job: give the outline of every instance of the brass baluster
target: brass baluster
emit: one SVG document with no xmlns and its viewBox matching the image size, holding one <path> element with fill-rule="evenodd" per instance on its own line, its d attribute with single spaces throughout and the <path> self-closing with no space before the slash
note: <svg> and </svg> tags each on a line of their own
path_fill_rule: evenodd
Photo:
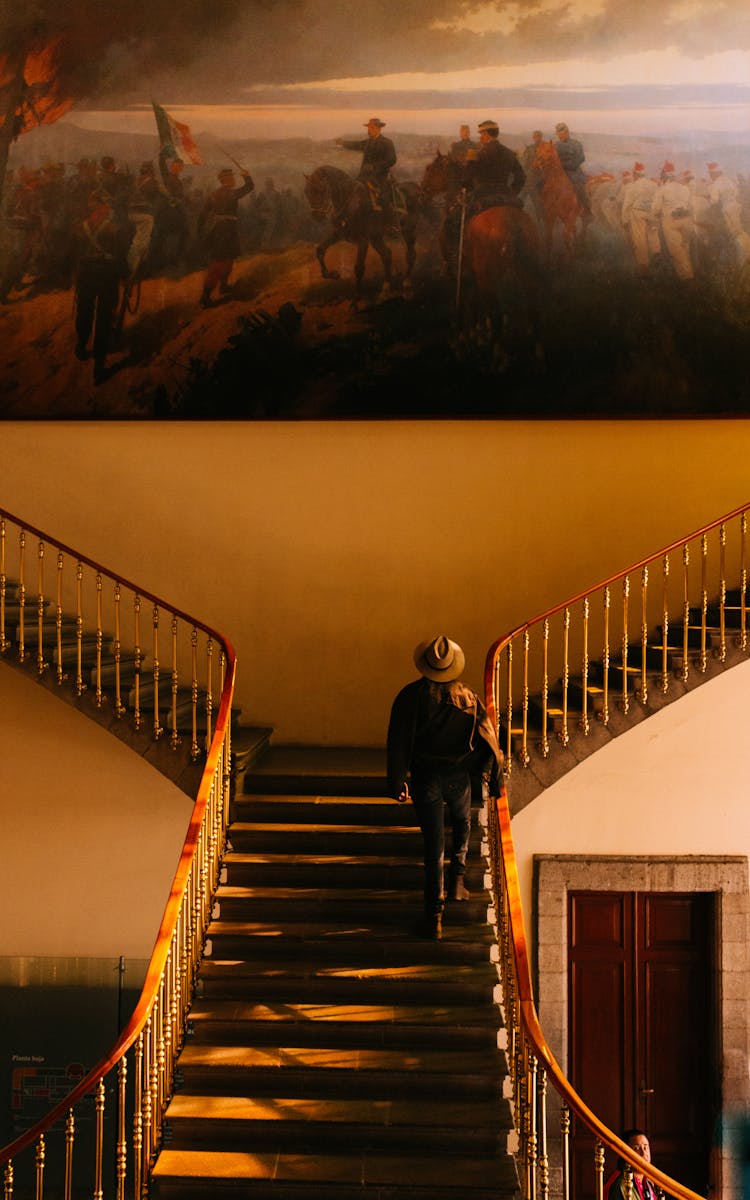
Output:
<svg viewBox="0 0 750 1200">
<path fill-rule="evenodd" d="M 115 678 L 115 697 L 114 710 L 118 720 L 124 715 L 126 708 L 122 700 L 121 665 L 122 644 L 121 639 L 121 587 L 120 582 L 116 581 L 114 587 L 114 617 L 115 627 L 114 650 Z"/>
<path fill-rule="evenodd" d="M 134 597 L 134 622 L 135 626 L 134 637 L 134 727 L 138 732 L 142 727 L 142 719 L 140 707 L 140 678 L 143 655 L 141 645 L 141 627 L 140 623 L 141 605 L 141 596 L 137 592 Z"/>
<path fill-rule="evenodd" d="M 65 1164 L 64 1187 L 64 1200 L 71 1200 L 72 1196 L 73 1176 L 73 1157 L 75 1138 L 75 1119 L 73 1110 L 71 1109 L 68 1114 L 66 1121 L 65 1132 Z"/>
<path fill-rule="evenodd" d="M 103 648 L 102 609 L 102 575 L 98 571 L 95 578 L 96 592 L 96 668 L 95 672 L 96 686 L 95 702 L 97 708 L 101 708 L 103 703 L 102 682 L 102 652 Z"/>
<path fill-rule="evenodd" d="M 178 646 L 177 642 L 178 634 L 178 620 L 174 613 L 171 622 L 171 653 L 172 657 L 171 668 L 171 728 L 170 745 L 174 750 L 178 747 L 181 740 L 179 736 L 178 729 L 177 703 L 178 699 Z"/>
<path fill-rule="evenodd" d="M 707 584 L 707 537 L 705 533 L 701 536 L 701 641 L 700 646 L 699 669 L 701 673 L 705 673 L 707 666 L 707 609 L 708 605 Z"/>
<path fill-rule="evenodd" d="M 668 586 L 670 566 L 669 561 L 669 555 L 665 554 L 663 561 L 663 589 L 662 612 L 662 657 L 661 690 L 665 695 L 669 688 L 669 671 L 668 648 L 669 626 L 669 609 Z"/>
<path fill-rule="evenodd" d="M 638 698 L 644 706 L 648 701 L 648 680 L 647 675 L 648 665 L 647 661 L 648 649 L 648 625 L 647 604 L 648 582 L 649 575 L 647 565 L 642 568 L 641 589 L 641 678 Z"/>
<path fill-rule="evenodd" d="M 548 707 L 549 685 L 548 665 L 549 645 L 549 620 L 545 618 L 543 626 L 542 645 L 543 653 L 542 676 L 542 734 L 540 748 L 541 754 L 545 758 L 549 755 L 550 745 L 548 735 Z"/>
<path fill-rule="evenodd" d="M 95 1174 L 93 1200 L 103 1200 L 103 1169 L 104 1147 L 104 1126 L 105 1100 L 106 1092 L 103 1077 L 98 1083 L 95 1095 Z"/>
<path fill-rule="evenodd" d="M 191 631 L 191 727 L 192 731 L 191 742 L 191 759 L 194 763 L 199 756 L 200 752 L 198 743 L 197 728 L 198 684 L 197 653 L 197 645 L 198 635 L 197 630 L 194 626 Z"/>
<path fill-rule="evenodd" d="M 689 588 L 689 569 L 690 555 L 688 543 L 683 546 L 683 658 L 681 676 L 683 682 L 687 682 L 689 674 L 689 639 L 690 617 Z"/>
<path fill-rule="evenodd" d="M 726 661 L 726 596 L 727 592 L 726 581 L 726 526 L 721 523 L 719 535 L 720 539 L 720 634 L 719 661 L 723 663 Z"/>
<path fill-rule="evenodd" d="M 513 666 L 513 643 L 511 640 L 507 646 L 507 699 L 506 704 L 507 736 L 506 769 L 509 776 L 512 769 L 512 734 L 513 712 L 512 676 Z"/>
<path fill-rule="evenodd" d="M 19 661 L 24 662 L 26 657 L 25 644 L 25 556 L 26 537 L 25 532 L 22 530 L 19 535 L 19 585 L 18 589 L 19 611 L 18 637 L 19 649 Z"/>
<path fill-rule="evenodd" d="M 567 1105 L 562 1104 L 560 1114 L 561 1134 L 562 1200 L 570 1200 L 570 1138 L 571 1124 L 570 1111 Z"/>
<path fill-rule="evenodd" d="M 610 622 L 610 611 L 611 599 L 609 585 L 604 588 L 603 599 L 604 640 L 602 661 L 603 671 L 603 685 L 602 708 L 600 715 L 601 722 L 606 727 L 609 722 L 609 679 L 610 657 L 610 638 L 609 634 Z"/>
<path fill-rule="evenodd" d="M 14 1188 L 14 1171 L 11 1159 L 5 1165 L 4 1176 L 4 1200 L 13 1200 Z"/>
<path fill-rule="evenodd" d="M 525 768 L 531 759 L 528 750 L 528 720 L 529 698 L 529 643 L 530 639 L 529 630 L 525 629 L 523 636 L 523 679 L 522 702 L 522 741 L 520 759 Z"/>
<path fill-rule="evenodd" d="M 637 1195 L 634 1180 L 633 1167 L 627 1162 L 624 1168 L 624 1177 L 625 1185 L 624 1192 L 625 1200 L 637 1200 Z"/>
<path fill-rule="evenodd" d="M 143 1074 L 144 1040 L 144 1035 L 142 1031 L 135 1042 L 135 1068 L 133 1109 L 133 1173 L 134 1177 L 133 1194 L 135 1200 L 140 1200 L 144 1176 L 143 1165 Z"/>
<path fill-rule="evenodd" d="M 739 553 L 739 609 L 740 623 L 739 646 L 740 650 L 748 650 L 748 514 L 744 513 L 739 519 L 740 548 Z"/>
<path fill-rule="evenodd" d="M 207 754 L 210 749 L 212 734 L 213 697 L 212 682 L 213 652 L 213 639 L 209 636 L 207 643 L 207 681 L 206 704 L 206 734 L 205 749 Z"/>
<path fill-rule="evenodd" d="M 630 707 L 628 673 L 628 661 L 629 639 L 628 630 L 630 583 L 628 575 L 623 578 L 623 616 L 622 639 L 622 684 L 621 705 L 623 713 L 628 714 Z"/>
<path fill-rule="evenodd" d="M 153 715 L 153 736 L 156 741 L 161 737 L 163 730 L 159 716 L 159 685 L 160 673 L 159 650 L 159 621 L 160 617 L 158 605 L 154 605 L 152 618 L 153 630 L 153 702 L 154 706 Z"/>
<path fill-rule="evenodd" d="M 589 635 L 589 600 L 587 596 L 583 601 L 582 611 L 583 631 L 582 666 L 582 706 L 580 727 L 585 736 L 590 733 L 590 725 L 588 711 L 588 691 L 589 669 L 588 641 Z"/>
<path fill-rule="evenodd" d="M 76 676 L 75 691 L 77 696 L 83 695 L 84 687 L 82 672 L 82 663 L 83 653 L 82 648 L 83 632 L 82 592 L 83 564 L 79 561 L 76 568 Z"/>
<path fill-rule="evenodd" d="M 57 557 L 57 576 L 55 622 L 56 632 L 57 682 L 60 686 L 65 678 L 62 649 L 63 603 L 62 605 L 64 557 L 60 550 Z"/>
<path fill-rule="evenodd" d="M 41 1135 L 36 1145 L 35 1154 L 35 1194 L 36 1200 L 43 1200 L 44 1190 L 44 1175 L 46 1163 L 46 1148 L 44 1135 Z"/>
<path fill-rule="evenodd" d="M 152 1080 L 151 1073 L 152 1051 L 151 1035 L 152 1029 L 152 1017 L 148 1018 L 144 1030 L 143 1082 L 142 1099 L 143 1119 L 142 1124 L 143 1140 L 142 1153 L 143 1173 L 144 1181 L 147 1176 L 151 1162 L 152 1132 Z"/>
<path fill-rule="evenodd" d="M 5 653 L 10 646 L 10 642 L 6 637 L 6 596 L 7 588 L 6 565 L 6 526 L 4 518 L 0 518 L 0 653 Z"/>
<path fill-rule="evenodd" d="M 548 1200 L 550 1187 L 549 1182 L 549 1162 L 547 1138 L 547 1105 L 546 1101 L 548 1081 L 546 1071 L 542 1069 L 539 1082 L 539 1116 L 538 1120 L 539 1132 L 539 1186 L 540 1200 Z"/>
<path fill-rule="evenodd" d="M 157 1047 L 156 1062 L 157 1066 L 156 1079 L 157 1088 L 156 1097 L 156 1104 L 157 1128 L 160 1129 L 165 1105 L 166 1083 L 165 1016 L 166 982 L 165 975 L 162 974 L 159 987 L 158 1016 L 156 1034 L 157 1032 Z"/>
<path fill-rule="evenodd" d="M 537 1166 L 538 1144 L 537 1115 L 537 1096 L 538 1062 L 536 1056 L 532 1054 L 529 1059 L 528 1082 L 529 1129 L 528 1152 L 528 1186 L 527 1193 L 530 1200 L 536 1200 L 537 1190 Z"/>
<path fill-rule="evenodd" d="M 603 1177 L 604 1171 L 605 1151 L 603 1143 L 597 1139 L 594 1150 L 595 1184 L 595 1194 L 596 1200 L 603 1200 L 603 1187 L 604 1181 Z"/>
<path fill-rule="evenodd" d="M 558 734 L 558 738 L 563 746 L 567 746 L 569 742 L 568 715 L 569 655 L 570 610 L 566 607 L 564 611 L 563 624 L 563 664 L 562 687 L 562 728 Z"/>
<path fill-rule="evenodd" d="M 117 1200 L 125 1200 L 125 1190 L 127 1170 L 127 1135 L 126 1131 L 127 1093 L 127 1058 L 124 1054 L 117 1065 L 117 1093 L 118 1097 L 117 1110 L 116 1170 L 116 1194 Z"/>
<path fill-rule="evenodd" d="M 37 617 L 37 672 L 41 677 L 47 665 L 44 659 L 44 614 L 45 610 L 44 589 L 44 566 L 45 544 L 41 540 L 38 547 L 38 594 Z"/>
</svg>

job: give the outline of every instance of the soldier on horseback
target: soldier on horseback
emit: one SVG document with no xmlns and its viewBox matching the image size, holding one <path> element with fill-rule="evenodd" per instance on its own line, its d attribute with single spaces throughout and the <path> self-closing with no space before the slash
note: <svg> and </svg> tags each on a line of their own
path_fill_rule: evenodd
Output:
<svg viewBox="0 0 750 1200">
<path fill-rule="evenodd" d="M 480 144 L 479 149 L 468 153 L 463 178 L 464 186 L 458 202 L 446 217 L 444 232 L 444 246 L 448 253 L 449 266 L 453 266 L 454 248 L 458 246 L 461 226 L 470 218 L 490 208 L 511 206 L 522 208 L 523 202 L 519 195 L 524 185 L 526 176 L 522 166 L 513 151 L 499 141 L 499 127 L 495 121 L 486 120 L 478 125 Z"/>
<path fill-rule="evenodd" d="M 384 212 L 385 224 L 392 226 L 397 224 L 394 212 L 393 187 L 389 174 L 397 159 L 394 143 L 381 133 L 386 123 L 373 116 L 366 124 L 367 134 L 366 139 L 356 140 L 336 139 L 336 144 L 345 149 L 362 152 L 363 158 L 357 179 L 367 186 L 373 212 Z"/>
</svg>

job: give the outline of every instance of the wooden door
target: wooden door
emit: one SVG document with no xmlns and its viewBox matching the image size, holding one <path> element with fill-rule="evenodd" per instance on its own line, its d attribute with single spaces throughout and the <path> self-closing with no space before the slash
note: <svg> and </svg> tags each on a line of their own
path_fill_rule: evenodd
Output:
<svg viewBox="0 0 750 1200">
<path fill-rule="evenodd" d="M 716 1012 L 715 913 L 712 894 L 576 892 L 569 894 L 568 915 L 569 1045 L 569 1078 L 588 1106 L 617 1133 L 633 1126 L 644 1130 L 650 1138 L 653 1163 L 700 1193 L 706 1195 L 710 1142 L 718 1095 Z M 593 1140 L 587 1130 L 574 1129 L 572 1151 L 573 1197 L 594 1197 Z M 607 1159 L 604 1180 L 616 1166 Z"/>
</svg>

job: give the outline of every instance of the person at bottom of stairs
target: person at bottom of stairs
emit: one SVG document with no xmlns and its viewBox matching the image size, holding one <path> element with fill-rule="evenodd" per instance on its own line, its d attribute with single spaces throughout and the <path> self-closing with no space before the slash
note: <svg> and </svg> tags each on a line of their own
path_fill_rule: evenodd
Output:
<svg viewBox="0 0 750 1200">
<path fill-rule="evenodd" d="M 416 647 L 413 658 L 421 678 L 406 685 L 396 696 L 391 710 L 387 742 L 387 766 L 389 793 L 400 802 L 412 801 L 424 841 L 424 917 L 419 929 L 428 936 L 441 939 L 445 897 L 444 876 L 444 805 L 448 808 L 452 833 L 446 897 L 450 900 L 466 900 L 470 895 L 464 881 L 471 826 L 472 781 L 487 775 L 491 796 L 497 796 L 501 790 L 503 758 L 494 729 L 478 696 L 461 681 L 466 659 L 460 646 L 443 634 Z"/>
</svg>

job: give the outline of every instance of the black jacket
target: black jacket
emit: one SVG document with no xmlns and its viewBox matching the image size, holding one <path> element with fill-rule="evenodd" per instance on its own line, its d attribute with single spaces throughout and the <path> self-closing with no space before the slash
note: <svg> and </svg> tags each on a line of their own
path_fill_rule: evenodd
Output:
<svg viewBox="0 0 750 1200">
<path fill-rule="evenodd" d="M 492 795 L 498 795 L 502 787 L 503 756 L 492 724 L 481 701 L 469 688 L 461 684 L 441 699 L 426 678 L 421 678 L 405 686 L 397 696 L 392 707 L 387 738 L 387 766 L 389 795 L 400 796 L 410 772 L 421 769 L 438 771 L 465 768 L 471 775 L 480 776 L 489 772 L 489 784 Z"/>
</svg>

